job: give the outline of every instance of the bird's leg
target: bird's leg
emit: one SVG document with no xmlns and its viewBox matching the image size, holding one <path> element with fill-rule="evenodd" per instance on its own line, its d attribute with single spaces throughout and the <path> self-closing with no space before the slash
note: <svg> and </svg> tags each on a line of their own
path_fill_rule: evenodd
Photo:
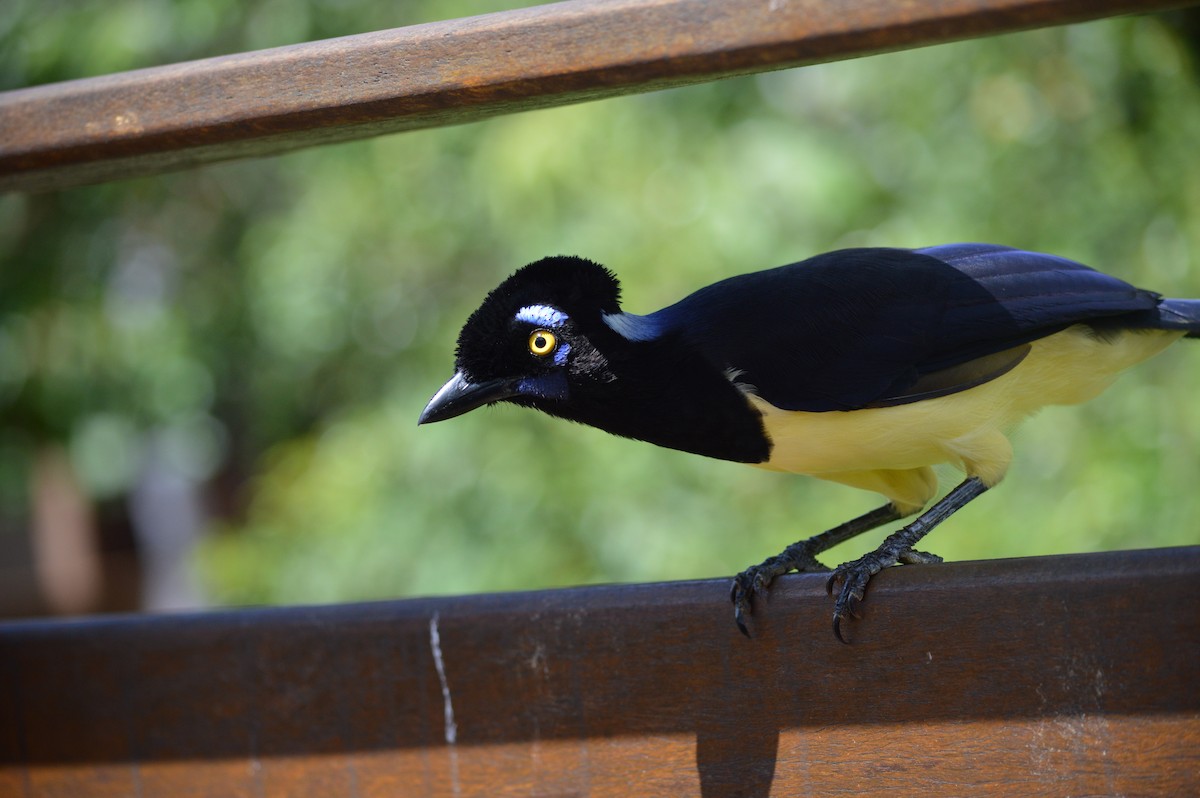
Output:
<svg viewBox="0 0 1200 798">
<path fill-rule="evenodd" d="M 972 476 L 961 483 L 913 521 L 887 537 L 877 549 L 857 559 L 843 564 L 834 569 L 827 582 L 827 590 L 831 595 L 835 585 L 841 581 L 841 588 L 835 603 L 833 626 L 834 633 L 841 642 L 847 642 L 841 631 L 841 622 L 848 616 L 857 617 L 857 606 L 863 599 L 867 584 L 872 577 L 884 568 L 900 563 L 921 564 L 941 562 L 941 557 L 917 551 L 912 547 L 931 530 L 955 512 L 987 490 L 988 486 L 978 476 Z"/>
<path fill-rule="evenodd" d="M 749 632 L 745 624 L 744 616 L 752 612 L 752 602 L 755 597 L 764 593 L 775 577 L 793 570 L 805 572 L 824 572 L 830 570 L 815 559 L 817 555 L 853 537 L 904 516 L 893 504 L 890 503 L 812 537 L 788 546 L 783 552 L 747 569 L 736 576 L 731 587 L 731 600 L 735 607 L 735 622 L 744 635 L 749 636 Z"/>
</svg>

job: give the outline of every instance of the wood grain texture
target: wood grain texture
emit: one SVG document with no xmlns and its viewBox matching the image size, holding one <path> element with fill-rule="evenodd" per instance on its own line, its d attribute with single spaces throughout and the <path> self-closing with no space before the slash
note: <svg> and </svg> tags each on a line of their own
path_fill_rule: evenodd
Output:
<svg viewBox="0 0 1200 798">
<path fill-rule="evenodd" d="M 0 190 L 45 190 L 178 169 L 213 161 L 277 153 L 295 148 L 407 130 L 474 121 L 496 115 L 976 36 L 1186 5 L 1179 0 L 857 0 L 851 4 L 825 0 L 576 0 L 548 5 L 177 64 L 0 93 Z"/>
<path fill-rule="evenodd" d="M 898 794 L 961 795 L 1197 795 L 1200 738 L 1200 547 L 889 569 L 875 580 L 851 646 L 836 643 L 830 631 L 830 605 L 819 575 L 785 577 L 753 618 L 754 639 L 745 639 L 734 629 L 724 580 L 330 606 L 0 624 L 0 794 L 7 796 L 538 796 Z"/>
</svg>

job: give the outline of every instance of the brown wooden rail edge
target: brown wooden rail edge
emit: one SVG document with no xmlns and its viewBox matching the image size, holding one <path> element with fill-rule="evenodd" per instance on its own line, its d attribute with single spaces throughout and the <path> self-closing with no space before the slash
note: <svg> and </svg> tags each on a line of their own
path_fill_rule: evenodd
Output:
<svg viewBox="0 0 1200 798">
<path fill-rule="evenodd" d="M 1187 5 L 1180 0 L 861 0 L 849 3 L 826 0 L 573 0 L 566 2 L 171 65 L 0 93 L 0 190 L 45 190 L 179 169 L 213 161 L 270 154 L 311 145 L 477 120 L 496 115 L 970 37 Z"/>
<path fill-rule="evenodd" d="M 850 646 L 837 643 L 830 632 L 830 607 L 819 574 L 785 577 L 754 617 L 752 640 L 734 630 L 725 580 L 603 587 L 349 605 L 0 624 L 0 796 L 335 796 L 654 795 L 753 796 L 815 794 L 1182 795 L 1200 793 L 1200 547 L 897 568 L 876 578 Z"/>
</svg>

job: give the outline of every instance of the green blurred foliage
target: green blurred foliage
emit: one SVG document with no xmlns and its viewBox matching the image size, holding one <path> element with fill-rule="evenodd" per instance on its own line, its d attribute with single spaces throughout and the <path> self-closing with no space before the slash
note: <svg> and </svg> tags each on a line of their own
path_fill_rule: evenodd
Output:
<svg viewBox="0 0 1200 798">
<path fill-rule="evenodd" d="M 1173 296 L 1200 296 L 1200 96 L 1192 45 L 1175 16 L 1118 19 L 916 50 L 514 116 L 45 195 L 0 197 L 0 507 L 7 518 L 21 515 L 30 453 L 45 441 L 63 441 L 98 500 L 127 492 L 148 435 L 167 442 L 174 468 L 210 485 L 215 522 L 198 562 L 217 603 L 306 602 L 727 575 L 879 502 L 848 488 L 662 450 L 514 408 L 495 408 L 418 430 L 415 416 L 450 372 L 457 328 L 490 288 L 517 266 L 547 254 L 574 253 L 597 259 L 621 274 L 628 309 L 646 313 L 712 280 L 843 246 L 987 241 L 1056 252 Z M 1200 345 L 1188 342 L 1141 366 L 1085 408 L 1047 409 L 1016 434 L 1017 459 L 1004 485 L 968 508 L 931 538 L 928 548 L 955 559 L 1196 543 L 1200 534 Z M 520 6 L 479 2 L 383 4 L 350 0 L 125 0 L 89 5 L 10 0 L 0 20 L 0 89 Z M 832 552 L 835 563 L 873 546 L 882 532 Z"/>
</svg>

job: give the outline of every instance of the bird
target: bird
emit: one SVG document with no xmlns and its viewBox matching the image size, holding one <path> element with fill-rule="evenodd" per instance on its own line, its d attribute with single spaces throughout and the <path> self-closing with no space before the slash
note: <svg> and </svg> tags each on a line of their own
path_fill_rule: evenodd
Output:
<svg viewBox="0 0 1200 798">
<path fill-rule="evenodd" d="M 609 269 L 580 256 L 549 256 L 518 269 L 489 294 L 467 320 L 457 340 L 454 374 L 427 403 L 418 424 L 444 421 L 482 406 L 506 402 L 670 449 L 828 480 L 873 492 L 887 500 L 882 506 L 799 542 L 736 575 L 729 589 L 736 625 L 746 636 L 753 607 L 777 576 L 792 571 L 827 573 L 835 637 L 845 643 L 848 618 L 857 618 L 870 578 L 891 566 L 941 562 L 941 558 L 914 548 L 934 527 L 1002 481 L 1014 454 L 1009 436 L 1018 423 L 1044 406 L 1081 404 L 1100 394 L 1125 370 L 1184 338 L 1200 338 L 1200 299 L 1170 299 L 1063 257 L 1005 246 L 965 243 L 914 249 L 873 247 L 836 250 L 790 264 L 722 279 L 654 312 L 640 316 L 621 309 L 621 284 Z M 859 534 L 915 515 L 872 551 L 829 570 L 817 555 Z M 933 467 L 943 463 L 959 469 L 965 478 L 935 503 L 939 485 Z"/>
</svg>

